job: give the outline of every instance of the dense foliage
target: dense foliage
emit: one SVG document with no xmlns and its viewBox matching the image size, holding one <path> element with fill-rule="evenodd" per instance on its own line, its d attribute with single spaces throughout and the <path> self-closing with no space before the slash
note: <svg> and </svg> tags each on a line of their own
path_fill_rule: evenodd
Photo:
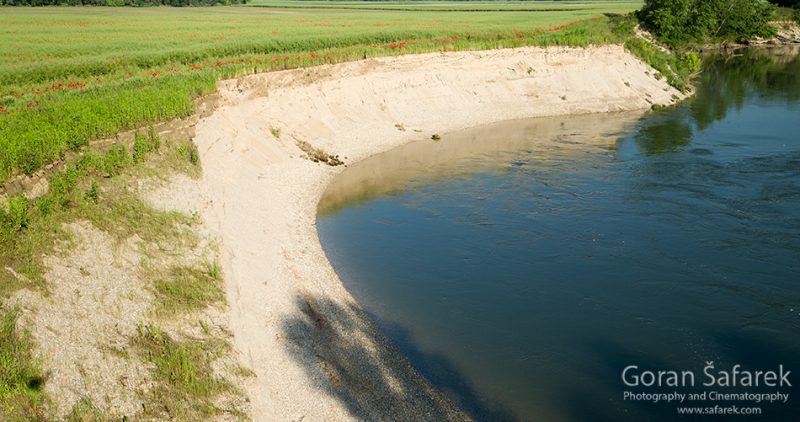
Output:
<svg viewBox="0 0 800 422">
<path fill-rule="evenodd" d="M 82 5 L 95 6 L 200 6 L 244 4 L 249 0 L 0 0 L 0 6 L 54 6 L 58 5 L 63 6 L 78 6 Z"/>
<path fill-rule="evenodd" d="M 765 0 L 645 0 L 645 5 L 638 13 L 639 19 L 664 42 L 673 46 L 683 45 L 691 43 L 714 42 L 722 40 L 742 41 L 771 35 L 775 32 L 768 22 L 772 19 L 773 6 Z"/>
</svg>

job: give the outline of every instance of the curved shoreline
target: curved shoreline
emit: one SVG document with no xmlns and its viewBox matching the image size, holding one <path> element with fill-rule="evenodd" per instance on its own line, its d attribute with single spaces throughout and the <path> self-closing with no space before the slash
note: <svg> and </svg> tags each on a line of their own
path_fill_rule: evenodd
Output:
<svg viewBox="0 0 800 422">
<path fill-rule="evenodd" d="M 204 168 L 203 185 L 208 202 L 203 215 L 220 239 L 234 345 L 244 365 L 256 374 L 245 388 L 251 400 L 254 420 L 299 419 L 325 420 L 376 419 L 452 420 L 468 418 L 429 384 L 389 342 L 343 286 L 324 253 L 316 232 L 316 207 L 326 187 L 341 168 L 307 161 L 296 144 L 303 141 L 352 163 L 410 141 L 499 121 L 523 118 L 616 111 L 645 110 L 653 104 L 668 105 L 684 97 L 681 93 L 655 77 L 655 71 L 617 46 L 588 48 L 530 48 L 401 56 L 255 75 L 220 83 L 221 106 L 197 124 L 195 138 Z"/>
</svg>

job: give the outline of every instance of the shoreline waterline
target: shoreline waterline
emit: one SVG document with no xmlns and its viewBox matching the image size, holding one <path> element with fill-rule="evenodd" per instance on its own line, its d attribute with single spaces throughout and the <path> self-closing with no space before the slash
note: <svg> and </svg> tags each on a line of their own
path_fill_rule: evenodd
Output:
<svg viewBox="0 0 800 422">
<path fill-rule="evenodd" d="M 411 141 L 491 123 L 522 118 L 648 109 L 651 104 L 672 104 L 683 95 L 655 77 L 655 71 L 617 46 L 588 48 L 534 48 L 405 56 L 259 75 L 220 83 L 221 107 L 197 124 L 195 141 L 199 147 L 204 169 L 203 186 L 209 203 L 203 215 L 222 240 L 221 247 L 234 343 L 243 364 L 257 375 L 247 387 L 256 420 L 306 416 L 317 419 L 337 419 L 402 417 L 430 419 L 463 419 L 468 418 L 423 378 L 388 340 L 343 286 L 323 251 L 315 226 L 319 199 L 341 169 L 307 161 L 295 144 L 304 141 L 350 164 Z"/>
<path fill-rule="evenodd" d="M 737 368 L 736 363 L 757 368 L 796 364 L 789 351 L 798 344 L 790 336 L 796 311 L 791 274 L 797 249 L 791 247 L 797 196 L 791 188 L 797 176 L 790 165 L 797 159 L 793 114 L 797 109 L 797 56 L 790 60 L 780 51 L 744 50 L 738 56 L 709 55 L 694 98 L 676 107 L 646 115 L 627 128 L 609 129 L 611 114 L 502 123 L 442 137 L 442 142 L 415 142 L 363 161 L 336 178 L 319 207 L 318 234 L 329 258 L 347 287 L 415 366 L 443 391 L 455 391 L 478 419 L 494 420 L 492 409 L 506 410 L 522 420 L 532 415 L 549 420 L 582 420 L 588 414 L 634 415 L 640 419 L 669 420 L 675 410 L 617 401 L 623 364 L 636 363 L 651 368 L 697 368 L 699 358 Z M 576 410 L 570 400 L 577 396 L 598 398 Z M 790 414 L 790 407 L 764 409 L 771 414 Z"/>
</svg>

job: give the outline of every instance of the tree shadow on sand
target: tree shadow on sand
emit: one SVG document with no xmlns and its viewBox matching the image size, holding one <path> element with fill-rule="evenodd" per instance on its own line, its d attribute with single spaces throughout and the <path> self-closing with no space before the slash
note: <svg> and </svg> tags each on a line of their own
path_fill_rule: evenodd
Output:
<svg viewBox="0 0 800 422">
<path fill-rule="evenodd" d="M 436 390 L 412 368 L 409 362 L 372 323 L 367 313 L 356 305 L 308 295 L 296 297 L 297 306 L 303 313 L 283 321 L 283 333 L 292 356 L 299 362 L 319 389 L 340 401 L 353 417 L 363 420 L 464 420 L 471 417 L 481 420 L 511 420 L 509 414 L 483 406 L 468 384 L 444 356 L 424 352 L 415 346 L 407 332 L 399 327 L 391 327 L 391 334 L 413 362 L 421 363 L 421 371 L 432 370 L 437 376 Z M 460 411 L 453 403 L 457 403 L 464 410 Z"/>
</svg>

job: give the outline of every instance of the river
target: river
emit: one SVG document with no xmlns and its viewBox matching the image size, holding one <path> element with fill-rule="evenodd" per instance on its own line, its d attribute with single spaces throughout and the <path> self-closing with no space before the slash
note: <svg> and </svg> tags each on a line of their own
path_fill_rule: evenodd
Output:
<svg viewBox="0 0 800 422">
<path fill-rule="evenodd" d="M 355 164 L 336 178 L 319 205 L 318 230 L 325 252 L 349 291 L 368 310 L 391 340 L 431 382 L 479 420 L 673 420 L 680 405 L 758 407 L 765 417 L 786 420 L 800 414 L 795 388 L 703 387 L 707 361 L 720 371 L 738 364 L 749 370 L 800 370 L 800 62 L 796 49 L 754 49 L 706 56 L 696 96 L 676 107 L 641 114 L 613 114 L 534 119 L 499 123 L 444 135 L 442 141 L 419 140 Z M 790 392 L 789 403 L 706 400 L 682 403 L 625 398 L 625 392 L 701 392 L 713 390 L 728 392 Z M 632 364 L 643 370 L 693 371 L 697 376 L 694 388 L 627 386 L 621 372 Z"/>
</svg>

